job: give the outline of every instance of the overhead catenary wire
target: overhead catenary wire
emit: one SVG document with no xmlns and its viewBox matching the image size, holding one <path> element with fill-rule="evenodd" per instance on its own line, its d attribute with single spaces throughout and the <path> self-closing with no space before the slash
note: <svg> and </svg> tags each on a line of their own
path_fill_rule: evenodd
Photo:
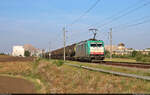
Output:
<svg viewBox="0 0 150 95">
<path fill-rule="evenodd" d="M 135 27 L 139 25 L 146 24 L 146 23 L 150 23 L 150 16 L 146 16 L 136 19 L 134 21 L 139 21 L 137 23 L 130 24 L 128 23 L 126 25 L 124 24 L 125 25 L 120 27 L 122 29 L 132 28 L 132 27 Z M 112 28 L 118 29 L 118 26 L 112 27 Z M 103 32 L 103 33 L 107 33 L 107 32 Z M 109 36 L 108 37 L 109 37 Z M 109 39 L 109 38 L 108 38 Z"/>
<path fill-rule="evenodd" d="M 137 23 L 129 24 L 131 23 L 127 23 L 120 25 L 120 24 L 116 26 L 111 27 L 113 28 L 117 28 L 126 27 L 130 27 L 142 24 L 149 22 L 150 16 L 146 16 L 136 19 L 133 21 L 131 22 L 135 22 Z"/>
<path fill-rule="evenodd" d="M 106 26 L 108 24 L 112 23 L 114 21 L 121 18 L 122 17 L 126 16 L 127 15 L 143 7 L 149 5 L 150 2 L 144 2 L 144 4 L 141 5 L 142 5 L 135 8 L 135 5 L 136 5 L 144 1 L 144 0 L 140 0 L 134 4 L 134 5 L 130 6 L 122 10 L 122 11 L 120 11 L 116 15 L 112 15 L 113 16 L 107 17 L 106 21 L 108 20 L 108 22 L 104 23 L 101 27 L 103 27 Z M 94 26 L 99 23 L 97 23 L 93 25 L 88 26 L 88 28 L 92 27 L 93 26 Z M 118 14 L 120 14 L 119 16 L 117 16 Z M 104 28 L 100 30 L 103 30 Z M 132 8 L 134 8 L 133 10 Z M 131 8 L 132 10 L 130 10 Z M 114 17 L 116 17 L 114 18 Z M 145 1 L 146 1 L 146 0 Z M 122 14 L 123 13 L 123 14 Z M 122 15 L 121 14 L 122 14 Z"/>
<path fill-rule="evenodd" d="M 91 6 L 81 15 L 76 19 L 72 21 L 73 22 L 69 24 L 64 27 L 67 28 L 75 24 L 76 23 L 88 13 L 94 8 L 96 7 L 96 5 L 102 0 L 95 0 L 97 1 L 93 4 L 91 5 L 93 6 Z"/>
<path fill-rule="evenodd" d="M 89 8 L 81 15 L 76 19 L 69 25 L 67 26 L 71 26 L 77 22 L 88 13 L 94 8 L 96 7 L 96 5 L 102 0 L 98 0 Z"/>
<path fill-rule="evenodd" d="M 84 16 L 89 12 L 91 11 L 89 10 L 91 10 L 97 5 L 100 0 L 97 0 L 91 7 L 80 16 L 78 16 L 80 17 L 76 19 L 69 25 L 71 26 L 77 22 Z M 139 0 L 137 3 L 131 6 L 130 6 L 123 10 L 119 12 L 120 13 L 125 12 L 123 11 L 128 10 L 134 6 L 139 3 L 141 3 L 141 1 L 144 2 L 142 1 L 144 0 Z M 106 18 L 109 19 L 110 19 L 114 16 L 116 15 L 113 15 L 113 16 Z M 117 13 L 117 14 L 118 14 L 119 13 Z M 89 27 L 88 26 L 88 28 L 89 28 Z"/>
<path fill-rule="evenodd" d="M 113 18 L 110 17 L 110 20 L 105 23 L 101 24 L 102 25 L 97 27 L 99 28 L 102 28 L 107 25 L 113 23 L 115 21 L 116 21 L 121 18 L 130 14 L 131 13 L 132 13 L 144 7 L 149 5 L 150 3 L 150 2 L 143 2 L 145 3 L 141 5 L 132 9 L 132 10 L 128 10 L 128 11 L 120 15 L 115 17 L 116 18 L 111 17 Z M 130 9 L 130 7 L 128 8 Z M 142 0 L 142 1 L 143 1 L 144 0 Z M 139 2 L 140 2 L 140 1 L 139 0 Z M 138 3 L 138 2 L 137 1 L 137 3 Z M 132 8 L 132 7 L 131 6 L 131 8 Z M 108 19 L 109 19 L 109 18 L 108 17 Z M 92 25 L 91 24 L 91 26 L 92 26 Z"/>
<path fill-rule="evenodd" d="M 120 11 L 110 16 L 109 16 L 101 21 L 102 22 L 106 22 L 104 21 L 110 20 L 117 16 L 119 14 L 121 14 L 129 10 L 134 7 L 138 4 L 144 1 L 145 0 L 137 0 L 139 1 L 134 4 L 131 4 L 133 5 L 126 7 L 128 8 L 123 9 Z M 88 26 L 88 28 L 95 26 L 100 23 L 100 21 L 96 23 Z"/>
<path fill-rule="evenodd" d="M 124 12 L 124 11 L 120 11 L 119 15 L 120 14 L 119 16 L 116 15 L 116 16 L 114 15 L 115 17 L 113 18 L 113 17 L 111 17 L 109 19 L 112 19 L 102 25 L 102 26 L 99 26 L 99 28 L 103 27 L 123 17 L 126 16 L 142 8 L 149 5 L 150 4 L 150 2 L 144 2 L 144 4 L 142 3 L 142 5 L 135 7 L 136 4 L 140 3 L 142 1 L 142 2 L 147 0 L 140 0 L 135 4 L 130 7 L 126 8 L 127 11 Z M 72 25 L 79 21 L 82 17 L 86 15 L 91 9 L 93 9 L 93 7 L 90 8 L 82 15 L 80 17 L 73 21 L 72 23 L 70 24 L 70 27 Z M 94 6 L 97 5 L 97 3 L 94 4 Z M 140 23 L 137 25 L 142 24 Z M 100 1 L 100 0 L 97 0 L 97 1 Z M 123 13 L 123 14 L 120 14 L 120 13 Z M 130 9 L 132 9 L 130 10 Z M 117 13 L 118 14 L 118 13 Z"/>
<path fill-rule="evenodd" d="M 139 9 L 140 9 L 150 4 L 150 2 L 147 2 L 143 4 L 142 5 L 131 10 L 126 13 L 123 14 L 115 18 L 114 18 L 108 22 L 103 24 L 104 25 L 98 26 L 100 28 L 105 26 L 123 17 L 130 14 L 131 13 L 132 13 L 138 10 Z"/>
<path fill-rule="evenodd" d="M 133 24 L 126 26 L 128 27 L 132 27 L 143 24 L 148 23 L 150 22 L 150 18 L 149 20 L 145 20 L 145 21 Z"/>
<path fill-rule="evenodd" d="M 127 25 L 123 28 L 128 28 L 137 26 L 143 24 L 150 23 L 150 19 L 146 20 L 144 20 L 144 21 L 132 24 Z"/>
</svg>

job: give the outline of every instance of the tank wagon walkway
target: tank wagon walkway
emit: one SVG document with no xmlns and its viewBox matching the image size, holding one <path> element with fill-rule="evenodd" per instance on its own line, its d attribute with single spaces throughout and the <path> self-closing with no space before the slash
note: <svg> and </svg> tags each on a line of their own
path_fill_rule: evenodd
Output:
<svg viewBox="0 0 150 95">
<path fill-rule="evenodd" d="M 15 78 L 4 76 L 0 76 L 0 93 L 36 93 L 35 89 L 34 84 L 29 81 L 25 80 L 26 79 Z"/>
</svg>

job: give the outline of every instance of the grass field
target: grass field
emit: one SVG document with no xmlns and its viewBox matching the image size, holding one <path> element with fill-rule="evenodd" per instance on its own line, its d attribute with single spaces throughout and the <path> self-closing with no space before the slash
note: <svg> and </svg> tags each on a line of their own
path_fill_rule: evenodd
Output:
<svg viewBox="0 0 150 95">
<path fill-rule="evenodd" d="M 150 57 L 142 56 L 144 57 L 131 58 L 115 58 L 109 59 L 111 58 L 105 58 L 104 62 L 105 61 L 109 61 L 122 62 L 126 62 L 139 63 L 150 63 Z"/>
<path fill-rule="evenodd" d="M 130 74 L 134 74 L 142 76 L 150 76 L 150 70 L 148 69 L 143 69 L 133 68 L 127 67 L 115 66 L 100 64 L 95 64 L 85 63 L 73 61 L 67 61 L 67 63 L 76 64 L 80 65 L 85 66 L 91 67 L 98 68 L 102 69 L 107 70 L 118 72 L 126 73 Z"/>
<path fill-rule="evenodd" d="M 17 76 L 23 77 L 35 83 L 38 92 L 43 93 L 150 93 L 150 81 L 148 81 L 132 78 L 116 76 L 109 74 L 92 71 L 87 70 L 79 68 L 68 66 L 64 64 L 62 65 L 56 65 L 61 61 L 55 60 L 45 60 L 41 59 L 43 60 L 37 60 L 33 62 L 0 62 L 0 74 L 6 75 Z M 113 70 L 125 72 L 138 74 L 142 75 L 150 75 L 148 70 L 133 70 L 125 68 L 114 67 L 108 66 L 99 65 L 91 64 L 86 64 L 85 62 L 84 66 L 85 65 L 111 70 Z M 82 63 L 78 62 L 66 61 L 73 64 L 80 64 Z"/>
<path fill-rule="evenodd" d="M 47 67 L 45 64 L 45 71 L 43 68 L 43 77 L 46 77 L 47 81 L 48 81 L 50 90 L 47 91 L 53 93 L 57 92 L 66 93 L 149 93 L 150 91 L 150 82 L 148 81 L 141 80 L 137 79 L 124 77 L 116 76 L 108 74 L 98 72 L 90 71 L 65 65 L 63 65 L 58 67 L 54 64 L 52 64 L 56 62 L 49 61 L 42 61 L 42 63 L 46 64 L 47 62 Z M 79 64 L 75 62 L 74 62 L 74 64 Z"/>
<path fill-rule="evenodd" d="M 115 58 L 109 59 L 111 58 L 105 58 L 104 62 L 105 61 L 109 61 L 122 62 L 136 62 L 136 60 L 134 59 L 120 58 Z"/>
</svg>

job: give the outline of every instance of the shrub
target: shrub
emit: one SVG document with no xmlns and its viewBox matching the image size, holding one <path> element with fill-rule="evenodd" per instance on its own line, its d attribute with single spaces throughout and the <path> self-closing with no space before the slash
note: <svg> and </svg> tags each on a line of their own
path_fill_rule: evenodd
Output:
<svg viewBox="0 0 150 95">
<path fill-rule="evenodd" d="M 131 55 L 117 55 L 113 54 L 112 57 L 115 58 L 131 58 Z"/>
<path fill-rule="evenodd" d="M 141 55 L 142 56 L 137 56 L 136 59 L 136 61 L 143 62 L 150 62 L 150 57 L 146 57 Z"/>
<path fill-rule="evenodd" d="M 0 53 L 0 55 L 5 55 L 5 53 Z"/>
<path fill-rule="evenodd" d="M 142 56 L 137 56 L 136 59 L 136 61 L 142 61 Z"/>
<path fill-rule="evenodd" d="M 132 53 L 132 57 L 136 57 L 138 52 L 137 51 L 133 51 Z"/>
<path fill-rule="evenodd" d="M 24 56 L 29 57 L 30 56 L 30 52 L 29 51 L 25 51 Z"/>
<path fill-rule="evenodd" d="M 105 52 L 105 56 L 108 57 L 110 57 L 110 52 L 106 50 Z"/>
<path fill-rule="evenodd" d="M 148 54 L 149 58 L 150 56 L 150 51 Z"/>
<path fill-rule="evenodd" d="M 64 61 L 60 60 L 56 61 L 55 61 L 52 63 L 57 65 L 55 66 L 59 66 L 58 67 L 63 65 Z"/>
<path fill-rule="evenodd" d="M 36 58 L 35 61 L 36 64 L 38 64 L 41 59 L 42 58 Z"/>
</svg>

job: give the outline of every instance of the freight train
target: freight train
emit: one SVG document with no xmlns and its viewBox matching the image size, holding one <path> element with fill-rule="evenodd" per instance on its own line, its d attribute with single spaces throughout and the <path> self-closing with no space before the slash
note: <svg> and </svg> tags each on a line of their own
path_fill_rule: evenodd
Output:
<svg viewBox="0 0 150 95">
<path fill-rule="evenodd" d="M 89 39 L 89 40 L 82 41 L 78 43 L 73 44 L 65 47 L 65 52 L 67 61 L 68 60 L 72 60 L 85 61 L 100 60 L 104 60 L 105 56 L 105 54 L 104 41 L 100 40 L 93 39 Z M 60 48 L 60 49 L 55 50 L 51 52 L 51 58 L 54 59 L 63 59 L 64 55 L 64 48 Z"/>
</svg>

